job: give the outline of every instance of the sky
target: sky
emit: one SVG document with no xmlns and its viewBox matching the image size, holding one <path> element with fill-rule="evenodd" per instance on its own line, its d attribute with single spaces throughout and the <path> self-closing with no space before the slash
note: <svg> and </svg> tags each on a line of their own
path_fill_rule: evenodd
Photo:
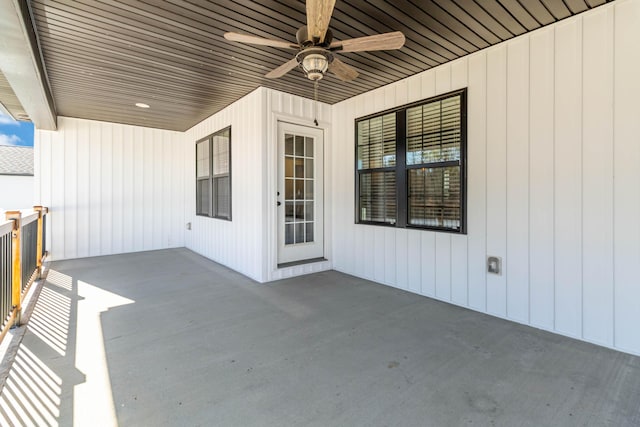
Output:
<svg viewBox="0 0 640 427">
<path fill-rule="evenodd" d="M 33 146 L 34 134 L 34 128 L 32 122 L 16 121 L 10 117 L 0 112 L 0 145 Z"/>
</svg>

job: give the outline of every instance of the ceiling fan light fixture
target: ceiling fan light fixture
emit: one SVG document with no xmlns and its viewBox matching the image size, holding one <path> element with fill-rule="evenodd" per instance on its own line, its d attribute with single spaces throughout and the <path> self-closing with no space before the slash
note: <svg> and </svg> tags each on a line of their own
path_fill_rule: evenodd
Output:
<svg viewBox="0 0 640 427">
<path fill-rule="evenodd" d="M 328 58 L 324 55 L 319 53 L 314 53 L 306 55 L 302 60 L 301 64 L 304 71 L 308 78 L 313 81 L 319 80 L 323 78 L 324 74 L 328 68 L 329 62 Z"/>
</svg>

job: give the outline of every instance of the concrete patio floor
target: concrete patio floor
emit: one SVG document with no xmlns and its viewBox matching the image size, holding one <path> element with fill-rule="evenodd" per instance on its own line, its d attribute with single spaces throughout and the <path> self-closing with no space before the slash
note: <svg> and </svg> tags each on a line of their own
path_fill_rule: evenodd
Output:
<svg viewBox="0 0 640 427">
<path fill-rule="evenodd" d="M 0 425 L 30 421 L 37 425 L 206 426 L 600 426 L 640 426 L 640 358 L 541 331 L 331 271 L 262 285 L 183 248 L 58 262 L 53 262 L 0 400 Z"/>
</svg>

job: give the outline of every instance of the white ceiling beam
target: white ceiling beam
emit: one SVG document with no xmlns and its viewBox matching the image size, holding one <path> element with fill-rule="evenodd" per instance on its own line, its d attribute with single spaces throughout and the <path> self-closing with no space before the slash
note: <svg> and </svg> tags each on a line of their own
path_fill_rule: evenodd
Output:
<svg viewBox="0 0 640 427">
<path fill-rule="evenodd" d="M 43 63 L 27 1 L 23 0 L 0 0 L 0 67 L 11 87 L 36 128 L 46 130 L 56 130 L 56 122 L 57 116 L 47 77 Z"/>
</svg>

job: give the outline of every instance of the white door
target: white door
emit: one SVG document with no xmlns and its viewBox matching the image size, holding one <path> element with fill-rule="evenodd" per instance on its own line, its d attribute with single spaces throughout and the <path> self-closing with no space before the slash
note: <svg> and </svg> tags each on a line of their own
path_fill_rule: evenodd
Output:
<svg viewBox="0 0 640 427">
<path fill-rule="evenodd" d="M 324 256 L 323 203 L 323 130 L 282 122 L 278 122 L 278 191 L 277 195 L 278 213 L 278 264 L 321 258 Z"/>
</svg>

